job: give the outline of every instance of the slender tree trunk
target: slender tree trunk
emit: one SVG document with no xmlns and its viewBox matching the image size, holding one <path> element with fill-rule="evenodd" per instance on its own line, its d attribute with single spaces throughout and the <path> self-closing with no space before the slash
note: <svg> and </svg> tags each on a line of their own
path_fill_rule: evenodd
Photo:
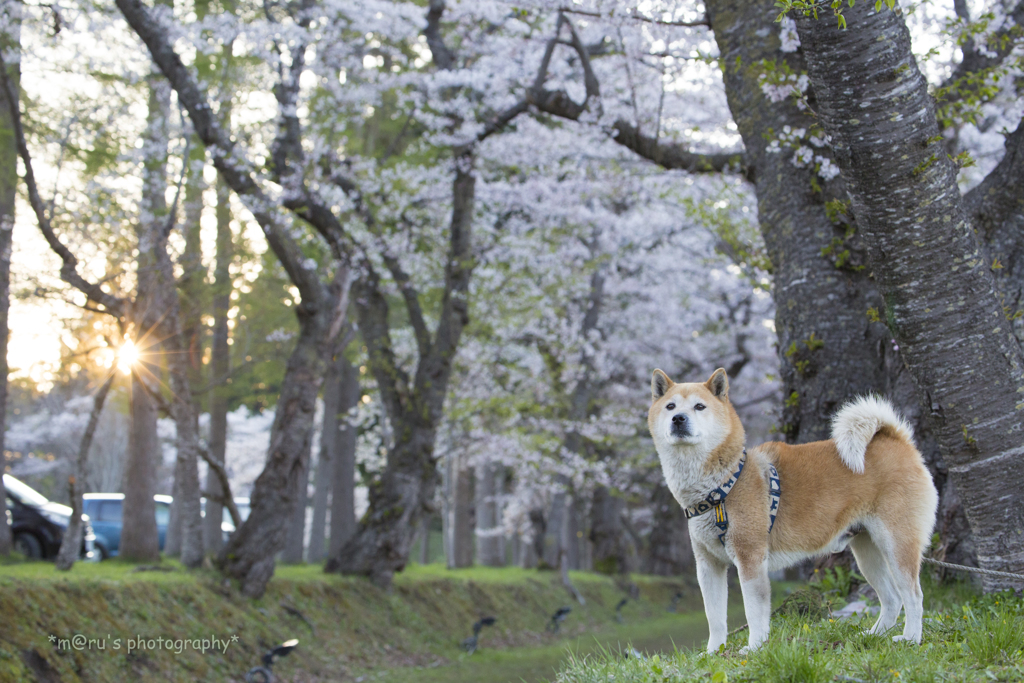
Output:
<svg viewBox="0 0 1024 683">
<path fill-rule="evenodd" d="M 216 245 L 216 256 L 212 302 L 214 320 L 211 345 L 209 410 L 210 418 L 209 454 L 212 459 L 222 465 L 226 463 L 227 424 L 230 390 L 227 383 L 231 370 L 228 317 L 233 284 L 230 268 L 234 255 L 231 225 L 230 190 L 222 178 L 218 177 L 216 217 L 217 224 Z M 220 525 L 224 507 L 216 500 L 208 499 L 204 536 L 207 552 L 215 555 L 222 549 L 223 539 Z M 227 495 L 215 473 L 208 469 L 206 489 L 220 497 Z M 222 103 L 222 114 L 228 122 L 230 117 L 229 103 Z"/>
<path fill-rule="evenodd" d="M 324 409 L 320 440 L 320 447 L 313 479 L 314 488 L 308 559 L 309 563 L 319 563 L 324 560 L 327 553 L 326 523 L 329 498 L 333 481 L 334 457 L 337 450 L 338 432 L 338 416 L 341 397 L 341 372 L 340 363 L 344 359 L 340 351 L 337 351 L 324 379 L 323 400 Z"/>
<path fill-rule="evenodd" d="M 473 563 L 473 517 L 473 470 L 464 463 L 467 457 L 464 452 L 457 457 L 455 469 L 455 479 L 453 489 L 454 496 L 451 507 L 452 521 L 451 525 L 452 533 L 452 555 L 448 569 L 470 567 Z"/>
<path fill-rule="evenodd" d="M 338 414 L 339 418 L 335 438 L 335 450 L 332 456 L 332 498 L 331 503 L 329 557 L 336 557 L 356 530 L 355 509 L 355 456 L 357 440 L 357 429 L 350 421 L 361 397 L 361 391 L 358 369 L 342 356 L 337 360 L 340 366 Z"/>
<path fill-rule="evenodd" d="M 431 516 L 424 516 L 420 523 L 420 533 L 421 543 L 419 557 L 419 564 L 424 565 L 428 564 L 430 560 L 430 526 Z"/>
<path fill-rule="evenodd" d="M 653 506 L 653 521 L 649 544 L 649 573 L 664 576 L 676 576 L 689 572 L 694 565 L 694 558 L 689 539 L 687 521 L 682 508 L 674 498 L 668 488 L 662 481 L 655 488 L 652 498 Z"/>
<path fill-rule="evenodd" d="M 885 318 L 913 376 L 927 394 L 937 426 L 936 435 L 973 531 L 980 567 L 1006 571 L 1024 569 L 1024 500 L 1019 496 L 1024 382 L 1024 359 L 1004 313 L 989 267 L 980 251 L 957 186 L 955 165 L 946 157 L 927 86 L 911 51 L 909 34 L 899 10 L 875 12 L 871 3 L 859 3 L 846 11 L 848 30 L 837 30 L 834 20 L 796 19 L 817 101 L 818 110 L 846 183 L 885 301 Z M 982 577 L 987 591 L 1015 584 L 1004 579 Z"/>
<path fill-rule="evenodd" d="M 140 363 L 131 373 L 131 422 L 127 463 L 125 469 L 123 523 L 118 556 L 129 561 L 154 562 L 159 560 L 159 542 L 155 517 L 155 501 L 156 469 L 161 456 L 157 433 L 157 408 L 154 400 L 143 386 L 140 373 L 145 371 Z"/>
<path fill-rule="evenodd" d="M 625 508 L 625 501 L 621 498 L 613 495 L 607 487 L 599 485 L 595 488 L 591 508 L 590 540 L 593 544 L 593 564 L 596 571 L 606 574 L 623 574 L 636 570 L 631 544 L 621 519 Z"/>
<path fill-rule="evenodd" d="M 8 375 L 7 352 L 9 332 L 8 317 L 10 297 L 10 271 L 18 176 L 17 171 L 18 153 L 10 104 L 7 100 L 7 89 L 0 89 L 0 101 L 2 105 L 0 113 L 0 454 L 4 453 L 4 434 L 6 427 L 6 404 L 8 389 Z M 12 91 L 19 92 L 20 76 L 20 46 L 21 2 L 5 1 L 0 6 L 0 20 L 8 30 L 0 35 L 0 45 L 8 71 L 7 79 Z M 0 476 L 0 543 L 0 556 L 7 556 L 13 547 L 10 527 L 6 522 L 6 493 Z"/>
<path fill-rule="evenodd" d="M 103 407 L 115 376 L 113 369 L 109 376 L 97 392 L 87 425 L 80 442 L 73 473 L 68 479 L 70 506 L 72 511 L 56 560 L 56 569 L 63 571 L 69 570 L 81 554 L 83 525 L 82 521 L 83 501 L 88 456 Z"/>
<path fill-rule="evenodd" d="M 156 406 L 152 397 L 140 395 L 147 390 L 142 383 L 155 389 L 160 385 L 150 368 L 160 370 L 155 361 L 160 335 L 159 329 L 164 311 L 164 296 L 157 257 L 157 242 L 167 219 L 166 191 L 167 187 L 166 172 L 170 102 L 170 87 L 157 71 L 147 76 L 149 93 L 147 124 L 143 137 L 145 153 L 143 172 L 143 188 L 139 219 L 136 230 L 138 244 L 136 297 L 132 307 L 131 321 L 134 329 L 132 340 L 143 356 L 133 372 L 133 408 L 132 447 L 126 472 L 125 495 L 120 553 L 127 558 L 151 562 L 158 557 L 154 502 L 156 469 L 160 458 L 160 449 L 156 437 Z M 169 528 L 166 539 L 169 554 L 176 554 L 175 541 L 181 537 Z M 137 419 L 141 420 L 138 426 L 133 423 Z"/>
<path fill-rule="evenodd" d="M 307 453 L 304 459 L 305 465 L 299 473 L 296 480 L 295 502 L 288 521 L 287 537 L 282 560 L 287 563 L 298 564 L 303 562 L 304 556 L 304 547 L 306 523 L 306 515 L 308 499 L 308 468 L 311 454 Z"/>
<path fill-rule="evenodd" d="M 496 463 L 485 463 L 476 467 L 475 509 L 477 557 L 478 563 L 484 566 L 505 566 L 505 539 L 503 534 L 496 532 L 501 528 L 500 481 L 499 483 L 501 465 Z"/>
</svg>

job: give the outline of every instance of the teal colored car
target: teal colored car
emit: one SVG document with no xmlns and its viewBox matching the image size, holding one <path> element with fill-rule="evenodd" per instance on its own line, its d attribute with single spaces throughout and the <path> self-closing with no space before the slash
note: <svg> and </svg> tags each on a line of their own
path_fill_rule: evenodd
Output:
<svg viewBox="0 0 1024 683">
<path fill-rule="evenodd" d="M 84 511 L 90 518 L 96 538 L 95 546 L 103 559 L 118 556 L 122 522 L 124 493 L 86 493 L 84 497 Z M 159 539 L 159 549 L 163 551 L 170 514 L 171 496 L 158 494 L 154 496 L 156 507 L 156 520 Z"/>
</svg>

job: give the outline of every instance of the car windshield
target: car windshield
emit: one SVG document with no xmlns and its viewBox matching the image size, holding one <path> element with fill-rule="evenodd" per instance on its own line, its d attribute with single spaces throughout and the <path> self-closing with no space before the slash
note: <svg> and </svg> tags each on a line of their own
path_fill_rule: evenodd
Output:
<svg viewBox="0 0 1024 683">
<path fill-rule="evenodd" d="M 27 485 L 11 476 L 5 474 L 3 477 L 4 486 L 7 492 L 19 501 L 24 504 L 36 507 L 40 507 L 48 503 L 48 499 Z"/>
</svg>

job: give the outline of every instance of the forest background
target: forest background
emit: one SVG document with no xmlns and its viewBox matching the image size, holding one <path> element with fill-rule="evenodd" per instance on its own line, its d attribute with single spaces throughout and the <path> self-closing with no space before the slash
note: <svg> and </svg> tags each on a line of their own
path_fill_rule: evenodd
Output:
<svg viewBox="0 0 1024 683">
<path fill-rule="evenodd" d="M 839 30 L 830 5 L 815 20 L 759 2 L 295 2 L 19 3 L 3 5 L 3 89 L 0 203 L 8 368 L 5 467 L 56 500 L 78 505 L 82 491 L 125 491 L 124 556 L 144 562 L 157 557 L 152 493 L 175 495 L 167 552 L 196 567 L 207 555 L 250 596 L 262 594 L 278 560 L 318 562 L 386 584 L 438 525 L 447 563 L 680 574 L 691 562 L 682 513 L 665 486 L 645 426 L 651 370 L 693 382 L 724 366 L 751 444 L 771 437 L 799 443 L 827 437 L 830 417 L 845 400 L 868 391 L 888 395 L 909 417 L 942 496 L 934 555 L 1012 572 L 1024 565 L 1024 504 L 1019 497 L 1022 320 L 1020 27 L 1024 5 L 926 2 L 888 7 L 859 3 L 844 15 L 894 53 L 879 61 L 868 48 L 829 55 L 822 32 Z M 251 496 L 252 514 L 223 548 L 216 520 L 237 495 Z M 871 99 L 872 89 L 891 81 L 920 96 Z"/>
</svg>

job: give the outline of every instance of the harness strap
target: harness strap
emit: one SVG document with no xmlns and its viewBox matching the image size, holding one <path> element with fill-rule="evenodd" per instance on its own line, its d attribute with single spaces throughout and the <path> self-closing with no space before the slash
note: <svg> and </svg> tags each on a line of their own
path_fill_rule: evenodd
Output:
<svg viewBox="0 0 1024 683">
<path fill-rule="evenodd" d="M 773 465 L 769 464 L 768 475 L 769 473 L 769 496 L 770 506 L 769 508 L 770 522 L 768 531 L 770 535 L 773 528 L 779 508 L 781 493 L 781 488 L 780 479 L 776 467 Z"/>
<path fill-rule="evenodd" d="M 725 546 L 725 536 L 728 529 L 728 517 L 724 503 L 727 496 L 736 483 L 745 465 L 747 454 L 745 448 L 737 469 L 727 481 L 713 491 L 701 501 L 683 509 L 687 520 L 714 509 L 715 517 L 714 524 L 720 531 L 718 539 Z M 770 519 L 768 533 L 772 531 L 778 512 L 781 496 L 781 483 L 776 467 L 769 464 L 768 472 L 769 478 L 769 513 Z"/>
</svg>

